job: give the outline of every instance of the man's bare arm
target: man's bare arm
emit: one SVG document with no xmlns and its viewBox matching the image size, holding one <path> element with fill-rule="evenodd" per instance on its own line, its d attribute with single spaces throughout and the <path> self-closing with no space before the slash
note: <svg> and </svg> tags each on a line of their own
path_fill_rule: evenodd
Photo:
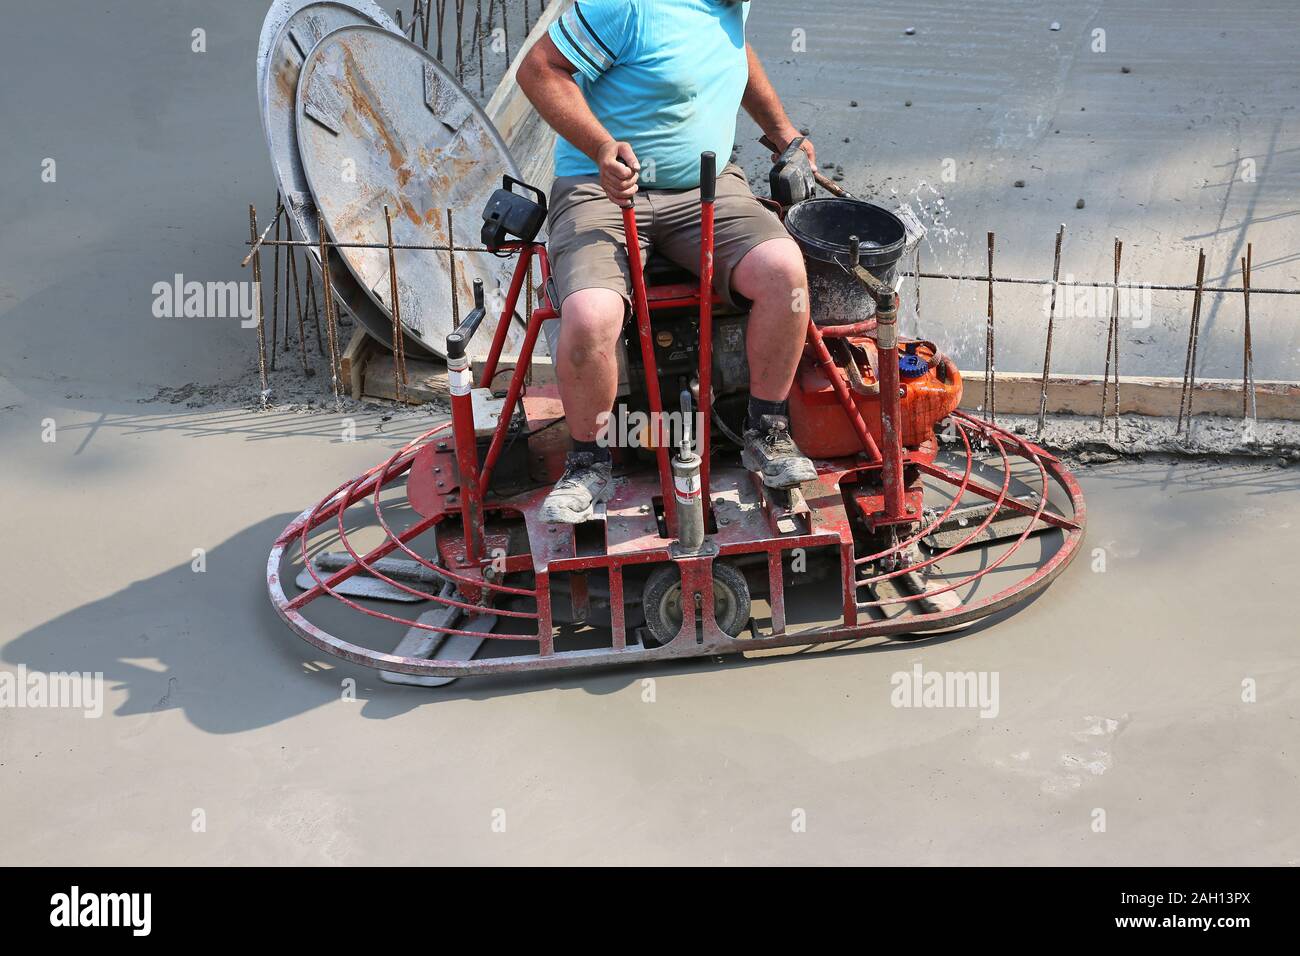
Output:
<svg viewBox="0 0 1300 956">
<path fill-rule="evenodd" d="M 602 185 L 611 201 L 626 206 L 637 190 L 637 176 L 641 167 L 629 143 L 616 141 L 592 113 L 574 77 L 576 69 L 547 35 L 543 35 L 529 52 L 520 66 L 517 79 L 520 87 L 541 116 L 558 134 L 594 161 L 599 171 Z"/>
<path fill-rule="evenodd" d="M 749 75 L 748 82 L 742 98 L 742 106 L 770 139 L 782 148 L 801 133 L 790 121 L 752 45 L 746 44 Z M 805 138 L 804 148 L 815 166 L 815 152 L 811 142 Z"/>
</svg>

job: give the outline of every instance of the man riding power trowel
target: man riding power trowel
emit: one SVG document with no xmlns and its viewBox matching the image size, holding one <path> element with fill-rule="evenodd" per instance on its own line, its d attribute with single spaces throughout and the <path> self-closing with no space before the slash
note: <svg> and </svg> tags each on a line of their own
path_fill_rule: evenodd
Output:
<svg viewBox="0 0 1300 956">
<path fill-rule="evenodd" d="M 782 146 L 798 137 L 744 32 L 749 0 L 576 0 L 531 50 L 518 72 L 519 84 L 540 115 L 556 130 L 555 181 L 550 195 L 548 248 L 562 312 L 555 370 L 574 447 L 540 514 L 545 521 L 575 523 L 590 519 L 594 504 L 608 499 L 612 490 L 610 449 L 597 440 L 600 420 L 614 405 L 618 384 L 616 348 L 630 303 L 630 281 L 620 208 L 635 205 L 640 241 L 677 265 L 699 271 L 700 154 L 731 155 L 738 111 L 742 105 L 771 141 Z M 790 438 L 786 402 L 802 351 L 809 319 L 806 273 L 802 253 L 777 216 L 754 197 L 739 166 L 728 164 L 717 178 L 715 210 L 714 289 L 726 303 L 748 305 L 747 348 L 750 394 L 741 461 L 771 488 L 789 488 L 816 478 L 815 468 Z M 810 141 L 803 141 L 810 160 L 816 158 Z"/>
</svg>

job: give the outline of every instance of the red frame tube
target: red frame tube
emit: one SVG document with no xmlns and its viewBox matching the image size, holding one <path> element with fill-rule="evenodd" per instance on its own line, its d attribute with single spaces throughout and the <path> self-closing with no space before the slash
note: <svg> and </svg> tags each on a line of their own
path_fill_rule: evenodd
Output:
<svg viewBox="0 0 1300 956">
<path fill-rule="evenodd" d="M 490 387 L 493 379 L 510 325 L 510 318 L 515 310 L 520 292 L 528 272 L 531 268 L 534 251 L 538 246 L 533 243 L 522 244 L 519 258 L 514 271 L 504 307 L 500 317 L 486 364 L 478 387 Z"/>
<path fill-rule="evenodd" d="M 634 204 L 622 208 L 629 266 L 632 278 L 633 306 L 642 353 L 646 382 L 647 395 L 650 408 L 666 525 L 670 536 L 676 534 L 676 504 L 669 457 L 662 427 L 663 404 L 659 386 L 643 267 Z"/>
<path fill-rule="evenodd" d="M 874 464 L 882 461 L 881 451 L 876 444 L 828 351 L 820 330 L 813 322 L 808 321 L 806 338 L 813 349 L 815 355 L 852 425 L 862 445 Z"/>
<path fill-rule="evenodd" d="M 697 437 L 700 460 L 700 480 L 706 530 L 711 506 L 710 481 L 711 409 L 712 331 L 712 321 L 714 262 L 714 199 L 704 197 L 702 192 L 701 211 L 701 251 L 699 275 L 699 407 L 702 426 Z"/>
<path fill-rule="evenodd" d="M 460 500 L 467 564 L 478 564 L 483 552 L 482 499 L 478 474 L 477 445 L 473 417 L 471 389 L 467 389 L 458 395 L 453 385 L 450 398 L 453 438 L 460 481 Z M 449 364 L 449 378 L 457 373 Z M 468 377 L 470 372 L 467 366 L 462 373 Z M 485 467 L 485 474 L 491 473 Z"/>
<path fill-rule="evenodd" d="M 551 317 L 550 310 L 537 309 L 532 312 L 518 361 L 512 374 L 502 412 L 485 458 L 483 468 L 476 489 L 480 499 L 486 496 L 493 469 L 501 452 L 513 412 L 523 390 L 524 380 L 531 365 L 531 359 L 537 338 L 543 321 Z M 507 325 L 511 312 L 507 311 L 502 320 L 502 328 Z M 459 438 L 457 438 L 457 450 L 459 456 Z"/>
</svg>

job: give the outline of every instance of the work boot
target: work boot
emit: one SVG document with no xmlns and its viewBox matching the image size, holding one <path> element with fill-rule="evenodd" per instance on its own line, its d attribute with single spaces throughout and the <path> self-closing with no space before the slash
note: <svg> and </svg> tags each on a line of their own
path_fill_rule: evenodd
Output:
<svg viewBox="0 0 1300 956">
<path fill-rule="evenodd" d="M 539 516 L 544 522 L 576 524 L 592 519 L 594 503 L 607 501 L 612 492 L 612 466 L 609 460 L 599 461 L 589 452 L 572 452 L 567 455 L 565 471 L 552 490 L 546 497 L 539 511 Z"/>
<path fill-rule="evenodd" d="M 813 463 L 802 454 L 790 436 L 787 418 L 782 415 L 761 415 L 758 428 L 748 428 L 744 433 L 744 447 L 742 453 L 742 463 L 749 470 L 759 475 L 766 486 L 777 489 L 788 489 L 817 478 L 817 473 Z"/>
</svg>

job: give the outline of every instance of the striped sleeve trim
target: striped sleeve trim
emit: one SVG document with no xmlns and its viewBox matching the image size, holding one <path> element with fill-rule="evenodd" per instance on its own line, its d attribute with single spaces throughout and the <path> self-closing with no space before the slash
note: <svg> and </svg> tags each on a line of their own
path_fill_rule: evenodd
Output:
<svg viewBox="0 0 1300 956">
<path fill-rule="evenodd" d="M 594 81 L 614 64 L 615 56 L 608 45 L 591 26 L 576 3 L 551 26 L 550 37 L 560 50 L 585 77 Z"/>
</svg>

